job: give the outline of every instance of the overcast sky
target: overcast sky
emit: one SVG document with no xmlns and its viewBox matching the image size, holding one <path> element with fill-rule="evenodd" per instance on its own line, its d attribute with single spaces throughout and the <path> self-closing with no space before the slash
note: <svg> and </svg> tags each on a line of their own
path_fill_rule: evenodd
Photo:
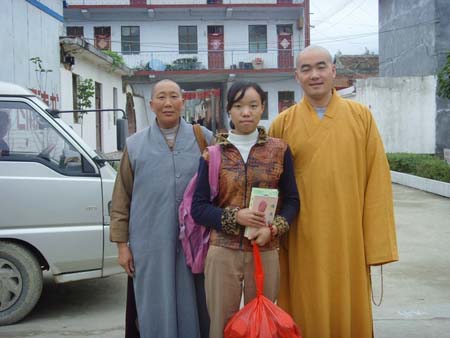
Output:
<svg viewBox="0 0 450 338">
<path fill-rule="evenodd" d="M 329 49 L 333 56 L 339 50 L 344 54 L 363 54 L 367 48 L 371 52 L 378 53 L 378 0 L 329 0 L 325 1 L 317 0 L 310 0 L 311 12 L 311 26 L 311 44 L 321 45 Z"/>
</svg>

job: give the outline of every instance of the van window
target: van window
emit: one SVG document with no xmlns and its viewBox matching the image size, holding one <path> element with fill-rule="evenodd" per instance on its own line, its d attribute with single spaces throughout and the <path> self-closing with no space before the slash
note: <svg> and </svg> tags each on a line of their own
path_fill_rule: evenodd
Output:
<svg viewBox="0 0 450 338">
<path fill-rule="evenodd" d="M 32 108 L 28 105 L 22 102 L 0 102 L 0 148 L 1 152 L 0 161 L 28 161 L 39 162 L 51 168 L 60 173 L 67 175 L 92 175 L 93 169 L 87 161 L 82 160 L 82 155 L 48 122 Z"/>
</svg>

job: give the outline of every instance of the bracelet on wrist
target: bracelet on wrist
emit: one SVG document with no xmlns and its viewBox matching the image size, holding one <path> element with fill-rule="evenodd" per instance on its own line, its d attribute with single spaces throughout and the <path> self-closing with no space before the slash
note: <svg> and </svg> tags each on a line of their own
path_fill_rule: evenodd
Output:
<svg viewBox="0 0 450 338">
<path fill-rule="evenodd" d="M 270 232 L 270 238 L 272 242 L 274 240 L 276 236 L 275 232 L 275 228 L 270 222 L 268 225 Z"/>
</svg>

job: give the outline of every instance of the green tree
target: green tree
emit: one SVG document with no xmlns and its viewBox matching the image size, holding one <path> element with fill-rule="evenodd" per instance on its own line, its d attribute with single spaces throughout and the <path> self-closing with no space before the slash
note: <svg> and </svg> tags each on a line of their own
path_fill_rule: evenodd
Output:
<svg viewBox="0 0 450 338">
<path fill-rule="evenodd" d="M 450 52 L 447 56 L 447 61 L 445 65 L 443 67 L 438 73 L 438 88 L 437 92 L 438 96 L 439 96 L 443 98 L 450 99 Z"/>
<path fill-rule="evenodd" d="M 92 105 L 91 99 L 94 97 L 95 91 L 94 81 L 92 79 L 88 78 L 80 80 L 77 86 L 77 103 L 78 109 L 86 109 L 91 107 Z"/>
</svg>

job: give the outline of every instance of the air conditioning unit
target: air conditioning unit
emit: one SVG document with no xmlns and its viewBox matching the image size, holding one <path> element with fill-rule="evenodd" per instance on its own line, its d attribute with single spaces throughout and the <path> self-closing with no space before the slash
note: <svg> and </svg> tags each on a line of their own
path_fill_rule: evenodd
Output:
<svg viewBox="0 0 450 338">
<path fill-rule="evenodd" d="M 64 58 L 63 63 L 72 66 L 75 64 L 75 60 L 74 56 L 70 55 L 71 54 L 68 54 L 64 55 Z"/>
</svg>

